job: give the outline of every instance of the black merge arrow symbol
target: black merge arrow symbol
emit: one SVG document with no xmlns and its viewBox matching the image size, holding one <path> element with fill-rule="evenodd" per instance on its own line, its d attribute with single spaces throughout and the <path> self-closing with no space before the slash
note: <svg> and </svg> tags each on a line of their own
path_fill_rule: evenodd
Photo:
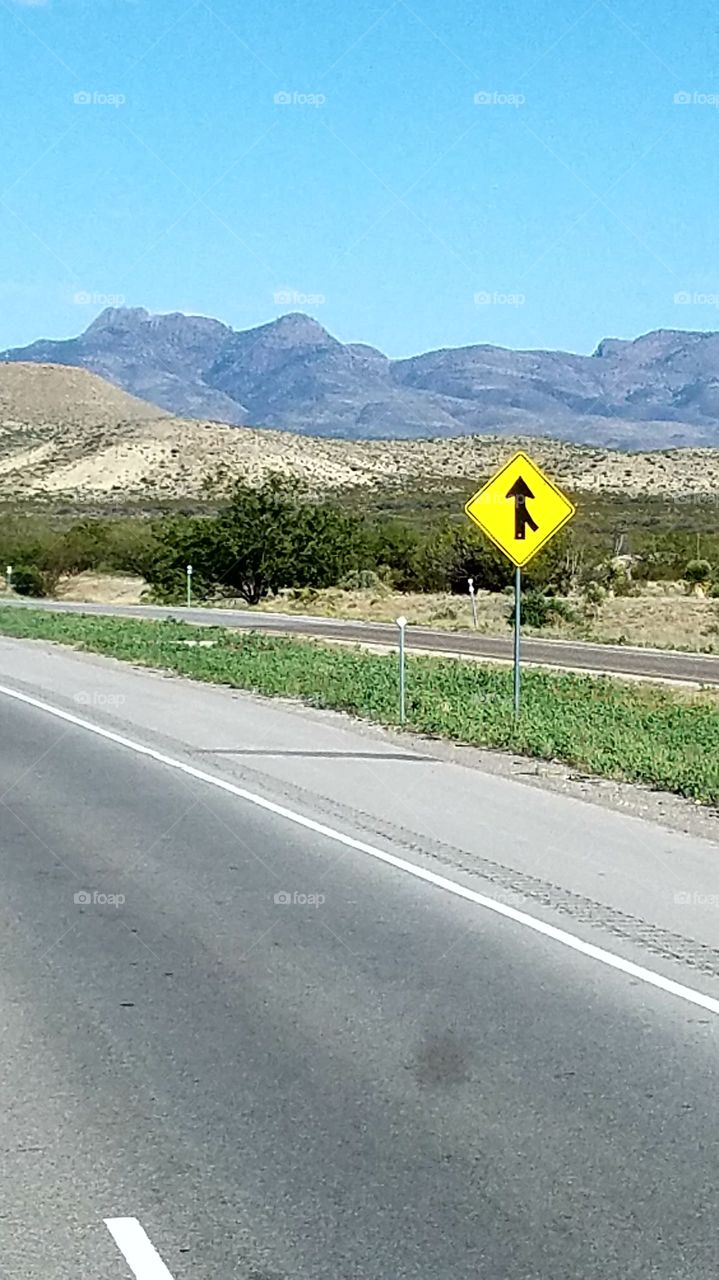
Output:
<svg viewBox="0 0 719 1280">
<path fill-rule="evenodd" d="M 513 498 L 515 503 L 515 539 L 524 540 L 527 525 L 534 531 L 538 531 L 538 526 L 526 508 L 526 499 L 534 499 L 533 493 L 521 475 L 520 475 L 506 495 L 507 498 Z"/>
</svg>

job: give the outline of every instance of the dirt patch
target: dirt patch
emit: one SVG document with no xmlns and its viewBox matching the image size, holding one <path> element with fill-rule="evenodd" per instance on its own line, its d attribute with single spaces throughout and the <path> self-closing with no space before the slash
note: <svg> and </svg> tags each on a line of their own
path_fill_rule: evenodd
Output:
<svg viewBox="0 0 719 1280">
<path fill-rule="evenodd" d="M 55 598 L 61 601 L 112 605 L 117 604 L 141 604 L 141 594 L 145 587 L 143 579 L 132 576 L 98 574 L 87 572 L 60 582 Z"/>
</svg>

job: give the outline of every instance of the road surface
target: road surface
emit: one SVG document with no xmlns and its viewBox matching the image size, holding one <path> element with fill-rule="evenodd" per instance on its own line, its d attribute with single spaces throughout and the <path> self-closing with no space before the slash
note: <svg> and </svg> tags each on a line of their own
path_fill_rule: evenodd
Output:
<svg viewBox="0 0 719 1280">
<path fill-rule="evenodd" d="M 3 1117 L 2 1273 L 25 1280 L 235 1280 L 705 1280 L 716 1275 L 719 1174 L 719 973 L 716 846 L 616 813 L 433 758 L 429 750 L 344 720 L 127 668 L 107 660 L 1 639 L 0 644 L 0 1059 L 0 1107 Z"/>
<path fill-rule="evenodd" d="M 397 627 L 389 624 L 337 620 L 305 615 L 290 615 L 248 610 L 122 605 L 81 604 L 52 601 L 19 601 L 0 598 L 0 603 L 56 611 L 153 618 L 176 617 L 197 623 L 311 636 L 360 643 L 393 646 L 397 644 Z M 719 657 L 666 650 L 524 637 L 521 642 L 524 662 L 556 668 L 710 685 L 719 684 Z M 410 625 L 406 632 L 407 647 L 412 650 L 504 661 L 512 661 L 512 639 L 480 635 L 469 632 L 452 632 Z"/>
</svg>

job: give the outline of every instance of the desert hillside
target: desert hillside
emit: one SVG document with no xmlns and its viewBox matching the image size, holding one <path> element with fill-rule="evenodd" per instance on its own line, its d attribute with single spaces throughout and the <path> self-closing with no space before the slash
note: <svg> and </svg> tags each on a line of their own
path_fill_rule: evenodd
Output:
<svg viewBox="0 0 719 1280">
<path fill-rule="evenodd" d="M 317 438 L 285 432 L 174 418 L 84 370 L 60 365 L 0 363 L 0 497 L 43 498 L 83 503 L 122 499 L 157 501 L 201 496 L 204 477 L 221 469 L 253 480 L 272 470 L 297 475 L 319 489 L 380 485 L 419 486 L 478 483 L 522 443 L 559 483 L 575 491 L 682 496 L 719 494 L 719 450 L 698 448 L 627 454 L 605 449 L 536 439 L 479 436 L 437 440 L 359 442 Z"/>
<path fill-rule="evenodd" d="M 114 425 L 123 420 L 155 420 L 168 416 L 165 411 L 116 387 L 104 379 L 79 368 L 49 364 L 5 363 L 0 366 L 0 420 L 5 428 L 16 426 L 40 426 L 62 423 L 79 430 L 90 425 Z"/>
</svg>

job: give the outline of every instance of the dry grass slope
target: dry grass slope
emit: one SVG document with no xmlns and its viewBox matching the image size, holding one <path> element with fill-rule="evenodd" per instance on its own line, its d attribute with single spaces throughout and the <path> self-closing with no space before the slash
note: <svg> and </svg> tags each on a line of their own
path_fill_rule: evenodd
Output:
<svg viewBox="0 0 719 1280">
<path fill-rule="evenodd" d="M 354 442 L 298 436 L 290 433 L 176 419 L 125 393 L 90 372 L 68 366 L 0 363 L 0 497 L 62 499 L 79 505 L 110 500 L 159 501 L 200 497 L 205 477 L 221 468 L 255 481 L 273 470 L 301 477 L 317 490 L 379 485 L 442 485 L 457 481 L 470 487 L 486 476 L 517 447 L 524 444 L 559 483 L 575 491 L 654 495 L 719 495 L 719 450 L 698 448 L 627 455 L 604 449 L 536 439 L 472 437 L 439 440 Z"/>
</svg>

